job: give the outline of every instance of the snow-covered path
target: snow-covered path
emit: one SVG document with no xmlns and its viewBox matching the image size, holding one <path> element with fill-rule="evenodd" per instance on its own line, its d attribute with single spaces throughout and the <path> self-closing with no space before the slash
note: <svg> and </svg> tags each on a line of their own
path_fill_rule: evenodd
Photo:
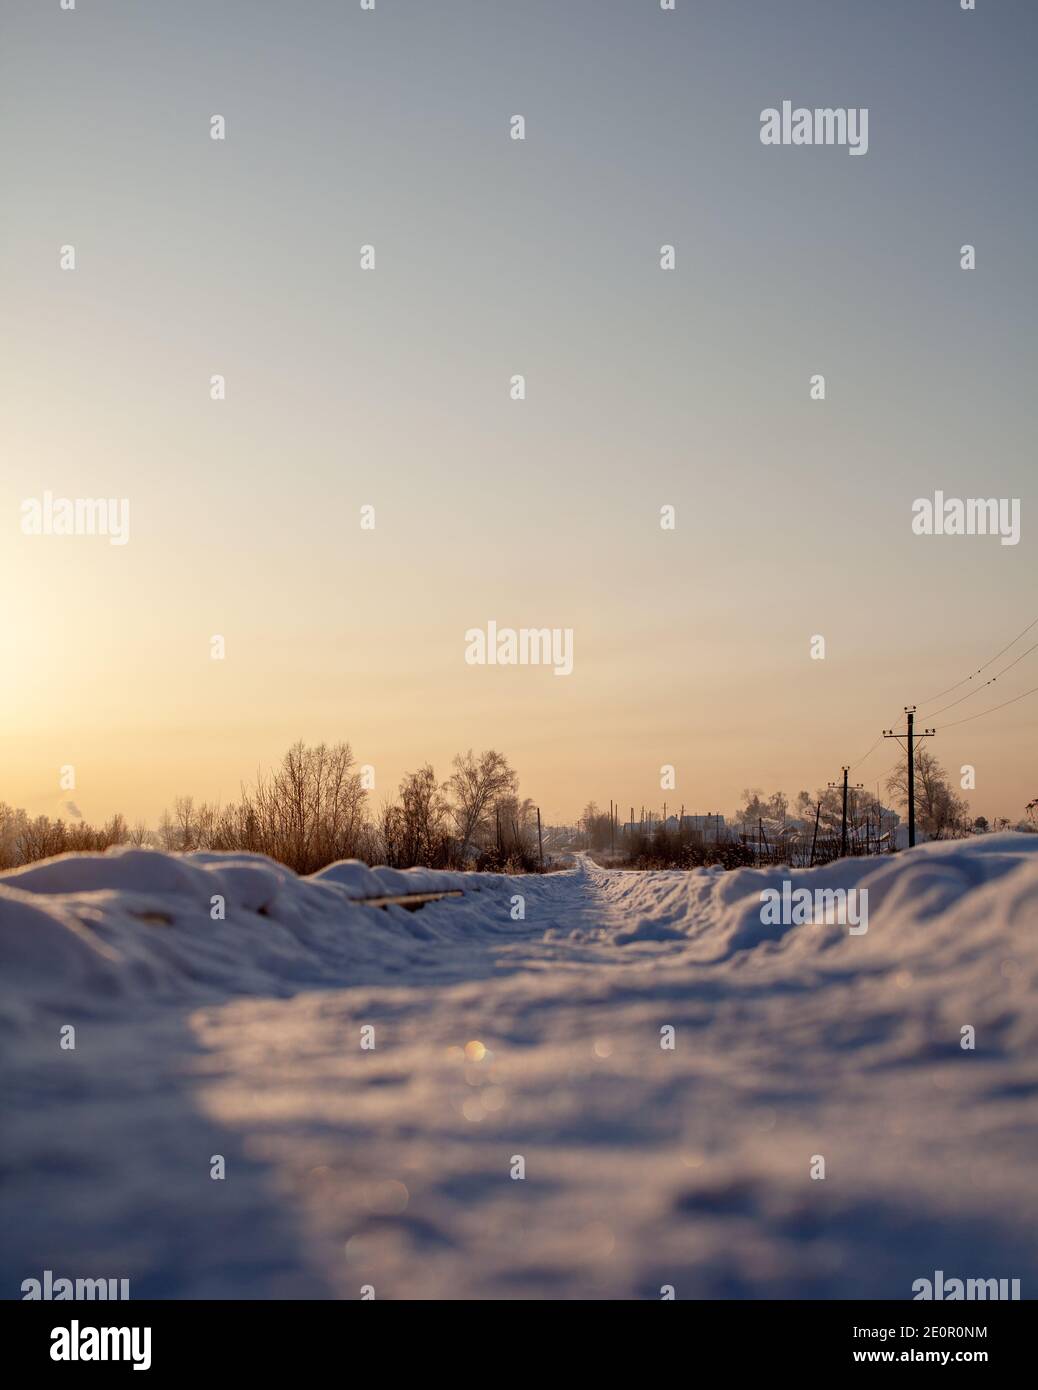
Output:
<svg viewBox="0 0 1038 1390">
<path fill-rule="evenodd" d="M 155 855 L 77 856 L 0 879 L 0 1026 L 12 1060 L 13 1103 L 4 1148 L 5 1296 L 45 1269 L 73 1277 L 129 1277 L 134 1297 L 357 1296 L 369 1284 L 377 1297 L 658 1297 L 666 1284 L 679 1296 L 910 1297 L 913 1280 L 934 1274 L 1022 1278 L 1025 1298 L 1038 1287 L 1036 1239 L 1038 837 L 1003 836 L 790 875 L 796 885 L 870 887 L 869 933 L 834 926 L 762 926 L 760 889 L 781 884 L 781 871 L 610 874 L 581 859 L 573 871 L 539 878 L 380 873 L 383 887 L 464 884 L 465 896 L 408 912 L 357 907 L 355 868 L 301 881 L 265 862 Z M 226 921 L 210 920 L 212 893 L 226 896 Z M 58 1047 L 63 1024 L 76 1026 L 75 1051 Z M 963 1025 L 977 1028 L 976 1050 L 959 1046 Z M 215 1154 L 227 1162 L 223 1181 L 209 1176 Z M 809 1175 L 817 1155 L 825 1157 L 825 1180 Z M 525 920 L 512 920 L 515 895 L 524 897 Z"/>
</svg>

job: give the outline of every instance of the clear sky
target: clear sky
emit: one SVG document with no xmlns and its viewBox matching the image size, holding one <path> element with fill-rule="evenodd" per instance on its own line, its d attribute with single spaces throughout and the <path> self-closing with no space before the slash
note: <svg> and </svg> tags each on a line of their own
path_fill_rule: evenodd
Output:
<svg viewBox="0 0 1038 1390">
<path fill-rule="evenodd" d="M 573 817 L 588 799 L 730 811 L 744 786 L 816 788 L 857 760 L 899 713 L 970 673 L 1037 615 L 1035 90 L 1038 8 L 1029 0 L 912 0 L 676 0 L 480 0 L 302 0 L 297 4 L 138 0 L 4 0 L 0 20 L 0 593 L 0 799 L 55 815 L 69 798 L 92 821 L 117 810 L 153 821 L 178 792 L 223 801 L 294 740 L 349 739 L 384 794 L 427 759 L 445 776 L 458 749 L 500 747 L 550 821 Z M 942 733 L 929 745 L 949 769 L 977 766 L 976 812 L 1017 816 L 1037 790 L 1038 696 Z M 487 625 L 573 628 L 574 672 L 466 665 L 464 632 Z M 1021 499 L 1022 538 L 914 536 L 911 503 L 932 493 Z M 782 104 L 869 108 L 869 149 L 762 146 L 760 113 Z M 20 505 L 44 495 L 130 499 L 130 542 L 22 534 Z M 946 717 L 959 719 L 1038 684 L 1038 653 Z M 872 787 L 897 754 L 885 743 L 854 774 Z M 676 766 L 676 792 L 659 791 L 661 764 Z M 827 399 L 809 400 L 811 374 L 825 374 Z M 676 270 L 658 268 L 662 244 L 676 246 Z M 962 244 L 976 245 L 977 269 L 960 270 Z M 512 374 L 526 376 L 527 399 L 510 399 Z M 226 377 L 226 400 L 210 400 L 211 375 Z M 64 764 L 76 767 L 75 793 L 59 789 Z M 376 269 L 360 269 L 361 245 L 375 246 Z M 212 115 L 226 118 L 226 140 L 210 139 Z M 825 661 L 809 658 L 813 635 L 826 637 Z M 226 659 L 210 659 L 211 635 L 225 637 Z M 360 529 L 362 505 L 375 506 L 375 531 Z M 59 267 L 63 245 L 75 246 L 76 270 Z M 526 140 L 509 138 L 514 114 L 525 117 Z"/>
</svg>

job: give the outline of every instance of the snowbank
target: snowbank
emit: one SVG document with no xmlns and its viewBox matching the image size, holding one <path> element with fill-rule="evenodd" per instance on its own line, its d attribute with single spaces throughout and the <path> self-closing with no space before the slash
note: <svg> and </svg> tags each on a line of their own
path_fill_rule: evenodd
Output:
<svg viewBox="0 0 1038 1390">
<path fill-rule="evenodd" d="M 440 939 L 448 950 L 474 933 L 491 936 L 510 919 L 486 908 L 487 897 L 507 902 L 511 880 L 499 875 L 371 868 L 358 861 L 341 861 L 305 879 L 262 855 L 195 853 L 181 856 L 143 849 L 122 849 L 103 854 L 69 854 L 0 875 L 0 1017 L 25 1017 L 34 1001 L 101 1017 L 136 999 L 206 999 L 228 994 L 289 994 L 305 986 L 352 983 L 415 966 L 445 964 L 428 960 L 431 945 Z M 359 905 L 358 898 L 461 889 L 467 898 L 435 929 L 402 908 L 375 909 Z"/>
</svg>

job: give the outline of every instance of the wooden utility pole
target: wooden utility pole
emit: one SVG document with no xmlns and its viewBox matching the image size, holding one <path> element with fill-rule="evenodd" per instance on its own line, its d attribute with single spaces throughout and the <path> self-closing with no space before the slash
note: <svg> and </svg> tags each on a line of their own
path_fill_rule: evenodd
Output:
<svg viewBox="0 0 1038 1390">
<path fill-rule="evenodd" d="M 841 842 L 840 857 L 846 857 L 847 849 L 847 823 L 848 801 L 848 784 L 849 766 L 843 766 L 842 771 L 842 806 L 841 829 Z M 837 789 L 840 784 L 830 783 L 827 786 L 831 789 Z M 855 784 L 855 789 L 862 789 L 862 784 Z"/>
<path fill-rule="evenodd" d="M 810 856 L 809 868 L 813 866 L 820 816 L 821 802 L 819 799 L 816 810 L 816 818 Z"/>
<path fill-rule="evenodd" d="M 903 737 L 907 738 L 908 776 L 907 781 L 909 825 L 909 847 L 915 847 L 915 794 L 914 739 L 935 736 L 936 730 L 926 729 L 917 733 L 914 728 L 914 718 L 916 707 L 904 707 L 907 718 L 907 730 L 904 734 L 894 731 L 883 730 L 884 738 L 894 738 L 899 740 Z"/>
<path fill-rule="evenodd" d="M 544 867 L 543 846 L 542 836 L 541 815 L 540 809 L 538 806 L 537 813 L 538 841 L 540 865 L 542 872 Z"/>
</svg>

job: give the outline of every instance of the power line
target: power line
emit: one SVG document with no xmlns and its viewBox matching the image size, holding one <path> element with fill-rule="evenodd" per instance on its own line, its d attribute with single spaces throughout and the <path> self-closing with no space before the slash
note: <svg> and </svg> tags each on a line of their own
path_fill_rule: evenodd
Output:
<svg viewBox="0 0 1038 1390">
<path fill-rule="evenodd" d="M 871 756 L 874 751 L 883 741 L 883 734 L 877 739 L 866 753 L 857 762 L 850 764 L 850 770 L 853 771 Z M 892 725 L 900 714 L 900 710 L 888 722 Z"/>
<path fill-rule="evenodd" d="M 932 718 L 948 709 L 952 708 L 972 697 L 993 683 L 1032 652 L 1038 649 L 1038 642 L 981 685 L 968 692 L 955 701 L 945 706 L 940 710 L 932 712 L 928 717 Z"/>
<path fill-rule="evenodd" d="M 1001 709 L 1015 703 L 1029 695 L 1038 693 L 1038 685 L 1030 690 L 1023 693 L 997 706 L 991 707 L 978 713 L 944 725 L 943 728 L 955 727 Z"/>
<path fill-rule="evenodd" d="M 1008 643 L 973 673 L 925 701 L 923 705 L 932 703 L 972 680 L 986 669 L 1020 640 L 1028 632 L 1038 624 L 1037 616 Z M 1037 642 L 990 679 L 958 699 L 927 716 L 933 718 L 963 702 L 993 683 L 1038 648 Z M 850 770 L 855 771 L 870 757 L 883 740 L 882 734 L 860 759 L 850 765 Z M 1008 701 L 1003 704 L 981 712 L 969 718 L 980 718 L 982 714 L 993 712 L 1015 701 Z M 969 721 L 964 719 L 944 726 L 953 728 L 956 724 Z M 1024 698 L 1022 694 L 1015 699 Z"/>
<path fill-rule="evenodd" d="M 1038 624 L 1037 616 L 1008 643 L 971 674 L 927 700 L 923 704 L 930 704 L 973 680 L 1009 650 L 1028 632 Z M 1037 642 L 992 677 L 956 700 L 927 716 L 932 719 L 946 711 L 955 707 L 992 684 L 1038 648 Z M 1038 686 L 1018 696 L 971 716 L 943 725 L 942 728 L 950 728 L 1000 710 L 1038 691 Z M 895 737 L 899 743 L 902 736 L 885 730 L 861 758 L 848 766 L 848 772 L 855 771 L 871 757 L 885 737 Z M 899 764 L 895 764 L 883 777 L 889 777 Z M 909 759 L 910 767 L 915 757 Z"/>
<path fill-rule="evenodd" d="M 959 720 L 946 723 L 941 726 L 941 730 L 958 726 L 1002 709 L 1014 704 L 1030 695 L 1038 693 L 1038 685 L 1029 690 L 1000 704 L 978 712 Z M 882 777 L 888 777 L 901 764 L 899 759 Z M 893 737 L 899 741 L 899 746 L 905 747 L 900 744 L 900 738 L 905 737 L 905 734 L 884 734 L 884 737 Z M 917 732 L 916 737 L 920 736 Z"/>
<path fill-rule="evenodd" d="M 850 770 L 855 770 L 859 766 L 872 754 L 882 741 L 882 734 L 864 755 L 855 762 L 850 765 Z"/>
<path fill-rule="evenodd" d="M 1029 631 L 1038 624 L 1038 616 L 1024 628 L 1024 629 L 996 654 L 970 675 L 925 701 L 924 705 L 931 703 L 972 680 L 1007 651 Z"/>
</svg>

